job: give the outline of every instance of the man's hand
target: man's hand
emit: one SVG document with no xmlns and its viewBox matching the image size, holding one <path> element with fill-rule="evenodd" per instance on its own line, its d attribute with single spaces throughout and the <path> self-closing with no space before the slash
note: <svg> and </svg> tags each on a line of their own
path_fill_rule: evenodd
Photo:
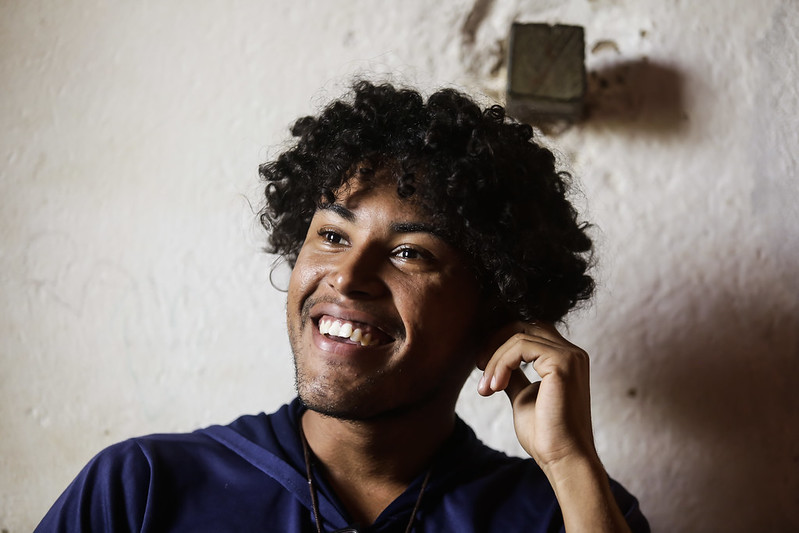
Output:
<svg viewBox="0 0 799 533">
<path fill-rule="evenodd" d="M 564 339 L 552 324 L 515 322 L 500 330 L 478 362 L 478 367 L 485 371 L 477 389 L 485 397 L 504 389 L 512 404 L 515 430 L 520 443 L 527 453 L 534 458 L 549 479 L 561 507 L 566 531 L 630 531 L 610 490 L 607 476 L 595 450 L 591 421 L 588 354 Z M 531 363 L 542 380 L 531 384 L 520 368 L 523 363 Z"/>
<path fill-rule="evenodd" d="M 521 445 L 545 471 L 551 466 L 562 460 L 574 457 L 591 458 L 595 456 L 591 423 L 589 381 L 589 361 L 586 352 L 565 340 L 551 324 L 517 322 L 508 325 L 498 332 L 488 350 L 478 365 L 485 372 L 477 390 L 485 397 L 504 389 L 512 403 L 515 429 Z M 531 384 L 520 368 L 523 363 L 530 363 L 543 380 Z"/>
</svg>

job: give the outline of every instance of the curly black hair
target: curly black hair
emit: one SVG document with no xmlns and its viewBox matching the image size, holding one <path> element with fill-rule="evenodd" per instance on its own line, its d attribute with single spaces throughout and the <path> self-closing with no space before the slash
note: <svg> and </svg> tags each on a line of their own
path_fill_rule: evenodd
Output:
<svg viewBox="0 0 799 533">
<path fill-rule="evenodd" d="M 591 258 L 592 242 L 567 197 L 571 180 L 569 174 L 556 171 L 554 154 L 533 140 L 533 129 L 506 116 L 503 107 L 496 105 L 483 110 L 470 98 L 454 89 L 442 89 L 426 100 L 415 90 L 361 81 L 354 83 L 350 97 L 331 102 L 319 115 L 298 119 L 291 131 L 297 142 L 274 160 L 258 168 L 265 185 L 265 204 L 259 217 L 269 235 L 266 251 L 283 255 L 293 268 L 316 208 L 335 199 L 335 192 L 355 174 L 391 168 L 399 196 L 419 202 L 445 230 L 446 238 L 469 258 L 483 293 L 502 319 L 558 321 L 580 301 L 590 298 L 595 284 L 587 273 Z"/>
</svg>

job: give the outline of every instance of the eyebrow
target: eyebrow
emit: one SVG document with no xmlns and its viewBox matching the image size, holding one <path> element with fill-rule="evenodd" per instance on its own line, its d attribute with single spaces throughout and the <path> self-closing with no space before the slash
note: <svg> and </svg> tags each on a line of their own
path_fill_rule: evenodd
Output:
<svg viewBox="0 0 799 533">
<path fill-rule="evenodd" d="M 444 230 L 432 224 L 421 222 L 396 222 L 391 225 L 391 231 L 395 233 L 428 233 L 442 240 L 447 241 Z M 345 220 L 349 222 L 355 222 L 357 218 L 354 212 L 343 205 L 338 203 L 328 203 L 320 206 L 319 209 L 331 211 Z"/>
<path fill-rule="evenodd" d="M 324 203 L 318 207 L 318 209 L 331 211 L 339 216 L 349 222 L 354 222 L 356 219 L 355 213 L 341 204 L 335 203 Z"/>
<path fill-rule="evenodd" d="M 392 231 L 396 233 L 428 233 L 441 238 L 442 236 L 442 231 L 434 225 L 425 223 L 413 222 L 399 222 L 391 225 Z"/>
</svg>

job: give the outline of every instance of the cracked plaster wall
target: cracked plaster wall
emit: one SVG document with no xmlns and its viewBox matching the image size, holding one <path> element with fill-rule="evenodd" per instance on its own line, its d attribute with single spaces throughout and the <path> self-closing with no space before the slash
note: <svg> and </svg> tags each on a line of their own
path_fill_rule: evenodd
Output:
<svg viewBox="0 0 799 533">
<path fill-rule="evenodd" d="M 150 432 L 181 431 L 276 407 L 292 397 L 293 378 L 284 331 L 283 296 L 268 285 L 269 258 L 258 252 L 262 239 L 249 204 L 258 202 L 257 165 L 279 149 L 291 120 L 341 92 L 351 75 L 384 76 L 430 88 L 450 84 L 502 100 L 507 35 L 512 21 L 561 22 L 585 26 L 590 79 L 587 121 L 554 136 L 564 162 L 581 178 L 589 218 L 598 226 L 600 290 L 594 305 L 570 319 L 569 337 L 592 353 L 595 427 L 598 449 L 610 472 L 636 493 L 657 532 L 787 531 L 799 529 L 799 282 L 799 218 L 797 200 L 799 7 L 795 1 L 521 0 L 370 1 L 48 2 L 33 0 L 0 2 L 0 420 L 0 529 L 15 533 L 30 530 L 79 469 L 98 449 L 129 436 Z M 462 398 L 459 410 L 488 443 L 517 454 L 505 399 L 479 399 L 473 378 Z"/>
</svg>

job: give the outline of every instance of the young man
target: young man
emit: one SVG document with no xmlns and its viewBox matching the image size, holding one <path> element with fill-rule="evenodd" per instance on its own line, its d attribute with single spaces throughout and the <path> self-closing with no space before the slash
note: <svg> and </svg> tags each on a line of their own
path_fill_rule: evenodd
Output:
<svg viewBox="0 0 799 533">
<path fill-rule="evenodd" d="M 260 219 L 270 232 L 269 250 L 283 255 L 293 268 L 287 303 L 288 330 L 295 361 L 298 399 L 271 415 L 245 416 L 226 427 L 216 426 L 185 435 L 158 435 L 129 440 L 103 451 L 78 476 L 40 524 L 39 531 L 331 531 L 343 529 L 375 532 L 592 531 L 649 531 L 635 499 L 606 475 L 594 448 L 591 425 L 587 354 L 564 339 L 553 326 L 579 301 L 590 296 L 594 284 L 586 272 L 591 243 L 566 197 L 568 177 L 555 171 L 552 153 L 532 142 L 532 130 L 505 117 L 500 106 L 481 111 L 470 99 L 452 90 L 438 91 L 425 102 L 417 92 L 363 82 L 355 84 L 351 99 L 333 102 L 319 116 L 300 119 L 292 129 L 298 143 L 260 170 L 266 184 L 266 203 Z M 484 372 L 477 391 L 486 396 L 505 390 L 511 402 L 517 437 L 532 459 L 511 458 L 485 447 L 454 413 L 461 387 L 476 365 Z M 531 384 L 518 368 L 531 362 L 543 380 Z"/>
</svg>

